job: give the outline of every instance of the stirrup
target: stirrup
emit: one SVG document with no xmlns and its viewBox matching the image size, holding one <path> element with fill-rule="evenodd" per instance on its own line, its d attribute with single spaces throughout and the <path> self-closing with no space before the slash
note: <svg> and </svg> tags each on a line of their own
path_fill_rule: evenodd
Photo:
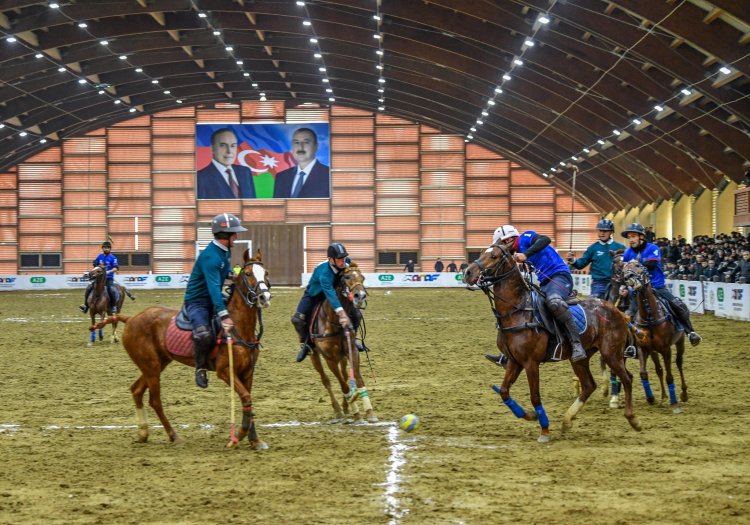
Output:
<svg viewBox="0 0 750 525">
<path fill-rule="evenodd" d="M 497 356 L 490 354 L 486 354 L 484 355 L 486 359 L 495 364 L 502 367 L 502 368 L 506 368 L 508 360 L 508 358 L 505 354 L 501 353 Z"/>
<path fill-rule="evenodd" d="M 624 358 L 636 358 L 637 356 L 637 350 L 635 346 L 634 345 L 630 345 L 625 348 L 624 353 Z"/>
<path fill-rule="evenodd" d="M 296 358 L 296 362 L 301 362 L 311 353 L 311 349 L 309 345 L 305 343 L 302 343 L 299 351 Z"/>
<path fill-rule="evenodd" d="M 85 305 L 80 305 L 79 308 L 83 313 L 87 313 L 88 309 L 88 306 L 84 304 Z"/>
<path fill-rule="evenodd" d="M 570 358 L 571 362 L 575 362 L 587 359 L 587 355 L 585 350 L 579 342 L 578 346 L 579 350 L 577 353 L 575 344 L 571 343 L 571 356 Z"/>
<path fill-rule="evenodd" d="M 688 338 L 692 346 L 696 346 L 702 341 L 702 337 L 700 335 L 693 331 L 688 334 Z"/>
</svg>

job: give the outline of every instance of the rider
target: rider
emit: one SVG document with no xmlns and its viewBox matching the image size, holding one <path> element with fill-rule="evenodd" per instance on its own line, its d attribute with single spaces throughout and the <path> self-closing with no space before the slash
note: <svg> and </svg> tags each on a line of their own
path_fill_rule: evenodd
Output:
<svg viewBox="0 0 750 525">
<path fill-rule="evenodd" d="M 567 261 L 570 267 L 580 270 L 591 264 L 591 295 L 605 300 L 608 287 L 612 278 L 612 258 L 610 251 L 624 250 L 625 246 L 617 242 L 612 237 L 615 229 L 613 221 L 606 219 L 601 219 L 596 226 L 599 240 L 588 247 L 582 256 L 576 260 L 573 251 L 567 252 Z"/>
<path fill-rule="evenodd" d="M 354 319 L 350 319 L 340 302 L 335 291 L 335 284 L 342 271 L 350 265 L 351 261 L 343 244 L 335 242 L 328 246 L 327 253 L 327 260 L 320 263 L 315 269 L 292 317 L 291 321 L 299 337 L 300 347 L 296 358 L 297 362 L 303 361 L 312 350 L 309 344 L 309 334 L 308 325 L 316 305 L 327 299 L 337 315 L 341 326 L 356 331 L 361 321 L 361 315 L 357 309 L 352 310 Z M 355 341 L 358 351 L 364 349 L 359 342 Z"/>
<path fill-rule="evenodd" d="M 583 348 L 575 321 L 569 310 L 567 299 L 571 294 L 573 289 L 573 282 L 569 268 L 554 248 L 550 244 L 552 240 L 548 237 L 529 230 L 520 235 L 513 225 L 504 225 L 496 229 L 493 236 L 493 245 L 502 245 L 513 254 L 516 261 L 520 263 L 528 260 L 532 265 L 537 276 L 548 307 L 558 321 L 564 326 L 572 348 L 571 361 L 578 361 L 586 358 L 586 352 Z M 496 356 L 485 356 L 499 365 L 504 365 L 503 354 Z"/>
<path fill-rule="evenodd" d="M 224 332 L 230 332 L 234 325 L 226 307 L 222 293 L 222 287 L 224 280 L 231 277 L 233 271 L 230 265 L 231 250 L 237 237 L 237 233 L 247 231 L 234 214 L 222 213 L 214 217 L 211 223 L 211 230 L 215 239 L 200 254 L 195 263 L 188 282 L 184 299 L 186 313 L 193 326 L 192 337 L 196 371 L 195 380 L 198 387 L 207 389 L 208 381 L 206 372 L 208 365 L 208 356 L 216 342 L 212 329 L 212 320 L 214 316 L 219 316 Z"/>
<path fill-rule="evenodd" d="M 111 307 L 112 313 L 117 314 L 117 296 L 114 284 L 114 274 L 119 271 L 119 265 L 116 256 L 111 253 L 111 243 L 108 241 L 104 241 L 101 246 L 103 252 L 94 259 L 93 263 L 93 267 L 102 266 L 105 268 L 107 275 L 105 284 L 108 294 Z M 93 287 L 93 282 L 86 287 L 84 303 L 78 307 L 82 312 L 86 313 L 89 309 L 88 304 L 88 299 Z"/>
<path fill-rule="evenodd" d="M 628 241 L 630 246 L 623 255 L 623 262 L 638 260 L 648 271 L 654 295 L 668 302 L 684 327 L 690 343 L 694 346 L 699 344 L 702 339 L 694 330 L 689 315 L 689 310 L 686 304 L 674 296 L 665 286 L 665 279 L 661 264 L 661 256 L 659 247 L 654 244 L 646 242 L 646 230 L 641 224 L 632 223 L 621 233 Z M 638 301 L 632 300 L 629 313 L 632 318 L 635 314 Z"/>
</svg>

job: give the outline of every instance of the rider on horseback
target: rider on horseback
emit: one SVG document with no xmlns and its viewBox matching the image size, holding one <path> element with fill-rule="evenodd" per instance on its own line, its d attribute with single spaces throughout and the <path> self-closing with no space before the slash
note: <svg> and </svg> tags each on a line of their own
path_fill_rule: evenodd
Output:
<svg viewBox="0 0 750 525">
<path fill-rule="evenodd" d="M 338 316 L 341 326 L 356 331 L 361 321 L 361 315 L 357 309 L 353 309 L 353 319 L 350 319 L 340 302 L 335 291 L 336 280 L 351 261 L 343 244 L 334 242 L 327 248 L 327 260 L 320 263 L 315 269 L 304 292 L 291 321 L 299 337 L 300 346 L 296 361 L 301 362 L 312 352 L 309 342 L 309 331 L 308 324 L 317 305 L 327 299 Z M 354 341 L 359 351 L 363 349 L 359 341 Z"/>
<path fill-rule="evenodd" d="M 568 307 L 567 298 L 571 295 L 573 288 L 572 276 L 568 267 L 554 248 L 550 244 L 551 238 L 528 230 L 521 235 L 513 225 L 504 225 L 496 229 L 493 236 L 493 245 L 501 245 L 514 254 L 515 260 L 520 263 L 528 260 L 532 265 L 537 276 L 548 307 L 554 316 L 564 327 L 571 345 L 572 350 L 571 361 L 578 361 L 586 358 L 586 353 L 582 345 L 575 321 Z M 486 356 L 489 360 L 493 360 L 498 364 L 503 365 L 503 354 L 499 356 Z"/>
<path fill-rule="evenodd" d="M 599 240 L 588 247 L 582 256 L 576 260 L 573 252 L 569 251 L 566 258 L 569 265 L 573 268 L 581 270 L 591 263 L 591 295 L 602 299 L 606 298 L 607 290 L 612 278 L 612 252 L 625 249 L 625 246 L 617 242 L 612 237 L 615 229 L 613 221 L 606 219 L 601 219 L 596 225 Z"/>
<path fill-rule="evenodd" d="M 119 269 L 118 261 L 115 255 L 111 253 L 111 243 L 108 241 L 104 241 L 101 246 L 103 253 L 99 254 L 93 262 L 93 267 L 102 266 L 105 268 L 107 275 L 105 284 L 108 294 L 110 306 L 113 314 L 117 314 L 117 296 L 114 285 L 114 275 Z M 84 313 L 88 312 L 88 299 L 93 287 L 93 282 L 87 286 L 85 293 L 85 298 L 84 303 L 78 307 Z"/>
<path fill-rule="evenodd" d="M 672 309 L 678 317 L 685 330 L 689 340 L 693 346 L 698 345 L 702 339 L 694 330 L 689 315 L 689 310 L 686 304 L 676 297 L 666 288 L 664 273 L 661 266 L 661 256 L 659 247 L 651 243 L 646 242 L 646 232 L 644 227 L 637 223 L 632 223 L 621 233 L 628 241 L 630 246 L 623 255 L 623 262 L 638 260 L 648 271 L 654 295 L 668 302 Z M 635 316 L 637 308 L 637 301 L 633 300 L 629 312 L 631 318 Z"/>
<path fill-rule="evenodd" d="M 224 332 L 230 332 L 235 325 L 229 315 L 222 293 L 222 286 L 225 279 L 231 278 L 233 272 L 230 264 L 232 248 L 239 232 L 247 231 L 241 224 L 239 219 L 234 214 L 224 213 L 215 216 L 210 224 L 214 239 L 200 254 L 195 263 L 188 282 L 184 300 L 186 313 L 193 326 L 192 334 L 193 348 L 195 356 L 196 384 L 201 388 L 207 388 L 208 382 L 206 371 L 208 366 L 208 357 L 216 342 L 211 326 L 213 316 L 219 316 Z"/>
</svg>

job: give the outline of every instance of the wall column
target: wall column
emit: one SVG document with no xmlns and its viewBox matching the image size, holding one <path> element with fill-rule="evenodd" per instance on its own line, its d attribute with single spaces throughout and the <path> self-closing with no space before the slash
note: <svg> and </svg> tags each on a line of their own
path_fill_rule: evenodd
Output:
<svg viewBox="0 0 750 525">
<path fill-rule="evenodd" d="M 714 216 L 714 211 L 713 192 L 709 190 L 704 190 L 695 200 L 693 205 L 692 222 L 692 230 L 694 236 L 705 235 L 712 237 L 716 234 Z"/>
<path fill-rule="evenodd" d="M 674 203 L 672 214 L 673 233 L 675 237 L 679 235 L 685 238 L 687 242 L 692 243 L 692 227 L 690 218 L 692 209 L 692 197 L 684 194 Z"/>
<path fill-rule="evenodd" d="M 665 200 L 658 206 L 657 206 L 654 214 L 655 218 L 654 222 L 655 224 L 654 230 L 658 238 L 659 237 L 665 237 L 671 240 L 674 236 L 673 231 L 673 206 L 674 204 L 672 200 Z"/>
</svg>

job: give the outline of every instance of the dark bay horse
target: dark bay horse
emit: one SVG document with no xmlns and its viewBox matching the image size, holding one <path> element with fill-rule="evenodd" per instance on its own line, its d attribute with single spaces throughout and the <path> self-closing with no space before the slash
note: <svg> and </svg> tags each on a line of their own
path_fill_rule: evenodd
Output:
<svg viewBox="0 0 750 525">
<path fill-rule="evenodd" d="M 622 272 L 627 284 L 633 289 L 639 310 L 632 321 L 635 328 L 635 334 L 640 353 L 640 378 L 649 403 L 654 404 L 654 396 L 651 390 L 646 367 L 646 361 L 649 355 L 661 354 L 666 370 L 666 381 L 670 404 L 674 413 L 681 413 L 682 409 L 677 398 L 671 367 L 671 346 L 676 346 L 676 361 L 681 381 L 681 401 L 686 402 L 688 398 L 687 388 L 683 368 L 683 357 L 685 349 L 685 333 L 677 328 L 663 305 L 657 300 L 651 285 L 648 270 L 634 259 L 624 264 Z M 662 398 L 664 398 L 664 390 L 662 385 Z"/>
<path fill-rule="evenodd" d="M 258 358 L 262 325 L 261 309 L 269 307 L 271 298 L 267 273 L 262 265 L 260 250 L 252 260 L 246 250 L 243 256 L 244 263 L 239 273 L 234 278 L 234 289 L 227 306 L 234 323 L 232 352 L 233 370 L 229 371 L 229 356 L 226 341 L 223 337 L 211 354 L 209 367 L 216 370 L 217 377 L 230 384 L 230 373 L 234 375 L 234 387 L 243 404 L 243 421 L 236 440 L 241 440 L 247 435 L 253 449 L 266 449 L 267 445 L 257 435 L 251 395 L 253 375 Z M 149 403 L 158 416 L 171 442 L 179 441 L 177 434 L 165 415 L 160 395 L 160 374 L 173 360 L 193 368 L 194 364 L 191 341 L 191 333 L 172 326 L 179 310 L 152 306 L 133 316 L 120 316 L 121 320 L 127 323 L 123 335 L 123 344 L 129 356 L 141 371 L 141 375 L 130 388 L 135 402 L 140 441 L 146 443 L 149 433 L 143 399 L 145 391 L 149 389 Z M 175 353 L 179 347 L 173 342 L 180 340 L 188 348 L 188 352 Z M 227 445 L 232 447 L 237 444 L 234 439 Z M 256 326 L 261 326 L 257 334 Z"/>
<path fill-rule="evenodd" d="M 509 358 L 501 387 L 492 386 L 516 417 L 531 421 L 538 420 L 541 428 L 539 442 L 549 442 L 549 421 L 541 401 L 539 379 L 539 364 L 545 360 L 549 341 L 552 335 L 535 322 L 530 287 L 515 261 L 512 253 L 501 245 L 493 244 L 465 270 L 463 278 L 466 285 L 477 285 L 489 296 L 498 324 L 497 348 Z M 632 377 L 625 367 L 623 354 L 628 332 L 625 316 L 611 304 L 596 298 L 588 298 L 580 302 L 587 321 L 586 329 L 581 335 L 581 341 L 588 354 L 598 350 L 611 370 L 620 378 L 625 390 L 625 416 L 633 429 L 641 431 L 641 426 L 632 410 Z M 581 386 L 581 392 L 565 414 L 562 425 L 562 432 L 572 428 L 572 421 L 596 388 L 587 359 L 570 363 Z M 526 372 L 534 412 L 528 413 L 510 397 L 510 389 L 522 371 Z M 570 359 L 570 344 L 566 341 L 563 346 L 562 358 Z"/>
<path fill-rule="evenodd" d="M 91 320 L 90 331 L 90 340 L 87 346 L 92 346 L 96 340 L 96 329 L 98 328 L 99 341 L 103 341 L 103 325 L 97 325 L 96 317 L 99 316 L 101 322 L 110 316 L 114 316 L 106 324 L 112 324 L 113 331 L 112 335 L 111 342 L 115 343 L 119 341 L 117 331 L 118 317 L 113 315 L 113 309 L 110 303 L 109 296 L 106 286 L 107 274 L 105 266 L 99 264 L 83 276 L 93 282 L 92 289 L 87 301 L 88 311 Z M 124 288 L 118 282 L 112 285 L 117 289 L 119 297 L 116 305 L 118 313 L 121 311 L 126 293 Z"/>
<path fill-rule="evenodd" d="M 329 395 L 336 419 L 343 419 L 351 407 L 352 417 L 355 421 L 362 420 L 362 411 L 367 422 L 378 422 L 367 389 L 360 373 L 360 364 L 359 353 L 354 343 L 354 335 L 353 331 L 343 329 L 330 303 L 326 300 L 321 305 L 311 324 L 312 364 L 319 374 L 322 382 Z M 364 276 L 355 263 L 342 271 L 341 276 L 336 285 L 336 292 L 340 302 L 350 318 L 361 315 L 357 310 L 364 310 L 367 305 L 367 294 L 364 284 Z M 322 365 L 321 356 L 325 362 L 338 381 L 343 395 L 343 409 L 333 392 L 330 381 Z"/>
</svg>

